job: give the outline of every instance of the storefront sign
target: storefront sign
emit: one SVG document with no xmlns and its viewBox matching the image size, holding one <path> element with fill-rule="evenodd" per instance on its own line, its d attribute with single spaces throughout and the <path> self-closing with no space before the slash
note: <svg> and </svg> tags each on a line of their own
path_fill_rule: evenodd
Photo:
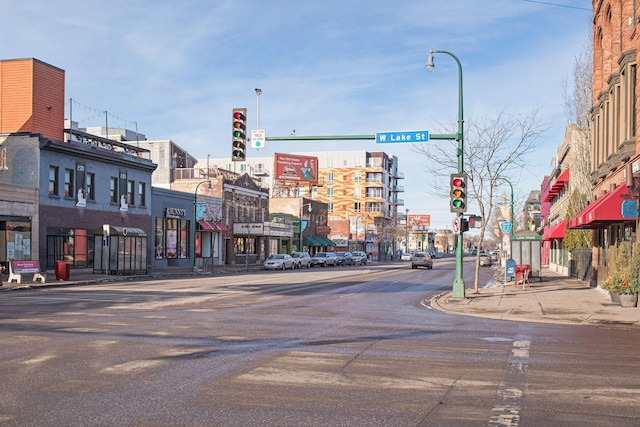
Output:
<svg viewBox="0 0 640 427">
<path fill-rule="evenodd" d="M 168 207 L 166 208 L 165 209 L 165 217 L 170 218 L 181 218 L 186 216 L 186 209 Z"/>
</svg>

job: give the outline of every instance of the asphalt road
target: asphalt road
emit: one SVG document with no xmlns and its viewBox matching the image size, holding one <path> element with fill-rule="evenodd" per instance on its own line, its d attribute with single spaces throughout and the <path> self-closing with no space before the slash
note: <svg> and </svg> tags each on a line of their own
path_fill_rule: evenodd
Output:
<svg viewBox="0 0 640 427">
<path fill-rule="evenodd" d="M 637 373 L 640 349 L 640 331 L 591 326 L 574 326 L 500 321 L 442 313 L 428 308 L 429 299 L 451 288 L 454 276 L 453 259 L 438 259 L 433 270 L 411 270 L 407 264 L 344 267 L 276 272 L 264 271 L 233 275 L 25 290 L 0 293 L 0 426 L 443 426 L 558 426 L 640 426 L 640 378 Z M 491 280 L 492 270 L 481 269 L 482 283 Z M 473 277 L 472 266 L 467 265 L 464 277 Z"/>
</svg>

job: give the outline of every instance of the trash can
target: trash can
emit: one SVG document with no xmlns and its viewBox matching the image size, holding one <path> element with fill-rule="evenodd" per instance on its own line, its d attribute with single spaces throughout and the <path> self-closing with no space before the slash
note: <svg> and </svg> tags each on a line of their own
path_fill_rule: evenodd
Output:
<svg viewBox="0 0 640 427">
<path fill-rule="evenodd" d="M 525 264 L 519 264 L 517 265 L 516 266 L 516 282 L 518 283 L 523 281 L 525 273 L 526 271 L 526 281 L 530 281 L 529 280 L 531 276 L 531 265 Z"/>
<path fill-rule="evenodd" d="M 70 262 L 64 261 L 55 261 L 55 274 L 56 280 L 64 281 L 68 281 L 70 276 Z"/>
</svg>

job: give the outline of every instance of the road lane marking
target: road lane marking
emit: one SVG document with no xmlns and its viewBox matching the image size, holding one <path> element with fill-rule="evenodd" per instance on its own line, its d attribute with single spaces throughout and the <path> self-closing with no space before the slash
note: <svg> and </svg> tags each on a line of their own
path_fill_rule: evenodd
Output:
<svg viewBox="0 0 640 427">
<path fill-rule="evenodd" d="M 527 337 L 520 337 L 513 342 L 510 356 L 508 360 L 507 372 L 499 387 L 497 394 L 496 403 L 492 410 L 492 414 L 487 425 L 493 427 L 514 427 L 519 425 L 526 378 L 529 362 L 529 354 L 531 342 Z"/>
</svg>

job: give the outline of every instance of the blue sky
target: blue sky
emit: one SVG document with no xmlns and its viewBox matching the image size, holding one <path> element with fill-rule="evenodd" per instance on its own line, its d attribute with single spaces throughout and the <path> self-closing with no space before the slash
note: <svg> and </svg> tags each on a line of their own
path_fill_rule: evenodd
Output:
<svg viewBox="0 0 640 427">
<path fill-rule="evenodd" d="M 517 194 L 529 194 L 552 169 L 551 162 L 564 135 L 563 81 L 571 77 L 574 60 L 589 41 L 591 2 L 587 0 L 559 0 L 544 2 L 517 0 L 408 0 L 380 1 L 234 0 L 134 1 L 0 0 L 3 17 L 0 52 L 1 59 L 34 57 L 66 71 L 66 99 L 74 98 L 73 117 L 82 126 L 104 126 L 104 111 L 109 111 L 109 126 L 137 127 L 148 139 L 171 139 L 198 158 L 230 156 L 231 109 L 246 106 L 250 128 L 256 127 L 256 88 L 263 89 L 260 98 L 260 127 L 266 128 L 267 136 L 308 135 L 344 135 L 396 131 L 426 130 L 444 134 L 457 117 L 458 71 L 453 59 L 444 55 L 435 56 L 436 68 L 429 74 L 425 67 L 430 48 L 451 51 L 460 59 L 463 68 L 465 117 L 490 117 L 503 108 L 521 114 L 540 108 L 542 121 L 549 126 L 529 169 L 513 179 Z M 405 175 L 403 200 L 412 213 L 430 214 L 433 228 L 450 227 L 453 214 L 448 213 L 448 198 L 434 198 L 428 188 L 433 179 L 425 173 L 424 160 L 408 144 L 376 144 L 372 141 L 273 142 L 264 151 L 249 150 L 248 156 L 262 157 L 278 152 L 337 150 L 385 151 L 398 156 L 400 169 Z"/>
</svg>

